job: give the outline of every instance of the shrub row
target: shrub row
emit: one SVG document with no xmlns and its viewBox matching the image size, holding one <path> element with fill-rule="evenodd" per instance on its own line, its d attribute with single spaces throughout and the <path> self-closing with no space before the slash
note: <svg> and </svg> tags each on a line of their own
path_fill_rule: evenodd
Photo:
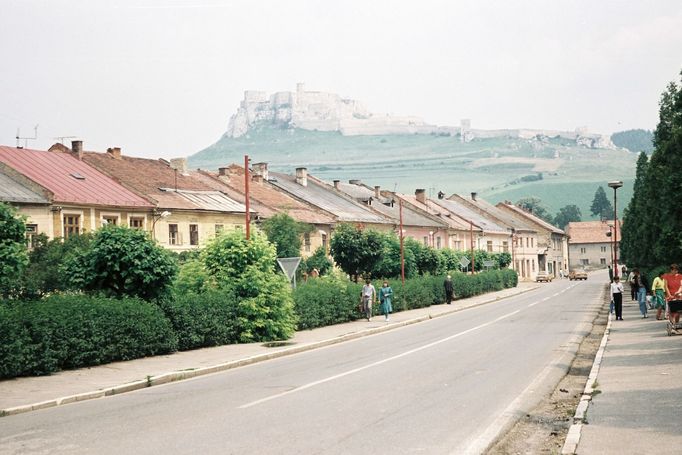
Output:
<svg viewBox="0 0 682 455">
<path fill-rule="evenodd" d="M 350 283 L 334 275 L 311 280 L 300 285 L 294 292 L 295 310 L 298 316 L 298 329 L 310 329 L 322 326 L 350 321 L 363 317 L 358 308 L 362 284 Z M 394 312 L 426 307 L 445 302 L 444 282 L 445 276 L 426 275 L 419 277 L 407 279 L 403 285 L 400 280 L 391 280 L 390 284 L 394 291 L 394 298 L 392 304 Z M 473 276 L 457 272 L 452 274 L 456 298 L 465 298 L 484 293 L 517 286 L 518 276 L 513 270 L 505 269 L 478 273 Z M 373 283 L 377 289 L 383 284 L 377 281 Z M 380 310 L 378 304 L 374 309 L 377 314 Z"/>
<path fill-rule="evenodd" d="M 77 295 L 54 295 L 40 301 L 28 302 L 13 301 L 0 303 L 0 378 L 6 378 L 25 375 L 42 375 L 65 369 L 82 367 L 172 352 L 177 349 L 177 338 L 168 321 L 158 307 L 144 301 L 132 298 L 113 301 L 109 299 Z"/>
</svg>

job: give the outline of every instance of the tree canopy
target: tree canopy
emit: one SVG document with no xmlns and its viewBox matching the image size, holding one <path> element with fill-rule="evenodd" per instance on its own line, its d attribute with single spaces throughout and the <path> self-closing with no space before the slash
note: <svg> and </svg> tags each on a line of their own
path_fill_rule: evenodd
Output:
<svg viewBox="0 0 682 455">
<path fill-rule="evenodd" d="M 651 131 L 642 129 L 634 129 L 632 130 L 628 130 L 615 133 L 611 135 L 611 140 L 613 144 L 619 147 L 625 148 L 635 153 L 644 152 L 650 155 L 653 151 L 653 134 Z"/>
<path fill-rule="evenodd" d="M 581 221 L 582 217 L 581 212 L 578 206 L 573 204 L 569 204 L 561 208 L 555 217 L 553 224 L 561 229 L 563 229 L 567 226 L 569 222 L 577 222 Z"/>
<path fill-rule="evenodd" d="M 28 263 L 28 257 L 25 236 L 25 225 L 23 220 L 19 217 L 14 208 L 0 202 L 0 296 L 5 296 L 14 292 L 18 286 L 20 278 Z"/>
<path fill-rule="evenodd" d="M 534 196 L 523 198 L 518 200 L 515 205 L 536 216 L 550 223 L 553 223 L 553 218 L 546 207 L 543 204 L 540 198 Z"/>
<path fill-rule="evenodd" d="M 312 225 L 304 223 L 298 222 L 286 213 L 279 213 L 266 220 L 262 224 L 262 228 L 267 236 L 268 240 L 276 246 L 277 253 L 277 257 L 296 257 L 300 256 L 301 244 L 301 235 L 309 232 L 313 229 Z"/>
<path fill-rule="evenodd" d="M 614 210 L 612 205 L 607 197 L 603 186 L 599 186 L 596 191 L 590 208 L 591 214 L 598 217 L 603 220 L 609 219 L 613 219 L 614 214 Z"/>
</svg>

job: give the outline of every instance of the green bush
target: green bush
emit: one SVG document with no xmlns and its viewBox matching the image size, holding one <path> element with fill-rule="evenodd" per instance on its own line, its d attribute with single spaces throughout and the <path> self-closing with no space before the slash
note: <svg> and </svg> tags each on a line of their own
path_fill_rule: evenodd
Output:
<svg viewBox="0 0 682 455">
<path fill-rule="evenodd" d="M 123 226 L 107 225 L 96 232 L 88 248 L 73 257 L 64 264 L 65 272 L 70 279 L 71 285 L 75 288 L 115 297 L 137 297 L 147 300 L 154 300 L 165 295 L 169 289 L 177 270 L 176 262 L 170 253 L 151 240 L 145 232 Z"/>
<path fill-rule="evenodd" d="M 7 296 L 16 294 L 20 286 L 20 279 L 28 263 L 28 257 L 25 239 L 25 226 L 23 218 L 19 216 L 14 208 L 4 203 L 0 202 L 0 296 Z"/>
<path fill-rule="evenodd" d="M 171 352 L 177 349 L 177 339 L 168 321 L 158 307 L 138 299 L 126 299 L 116 300 L 79 295 L 54 295 L 40 301 L 26 302 L 5 302 L 0 305 L 0 378 L 28 375 L 42 375 L 65 369 L 89 366 Z"/>
<path fill-rule="evenodd" d="M 360 293 L 358 289 L 356 297 L 350 294 L 358 285 L 350 286 L 346 279 L 337 274 L 332 274 L 318 279 L 312 279 L 301 285 L 294 291 L 295 311 L 299 317 L 297 327 L 299 329 L 308 329 L 345 322 L 352 320 L 359 316 L 357 309 Z"/>
<path fill-rule="evenodd" d="M 178 350 L 186 350 L 234 343 L 238 342 L 237 315 L 237 302 L 233 293 L 226 290 L 208 290 L 200 294 L 188 293 L 160 302 L 159 305 L 169 320 L 178 339 Z"/>
</svg>

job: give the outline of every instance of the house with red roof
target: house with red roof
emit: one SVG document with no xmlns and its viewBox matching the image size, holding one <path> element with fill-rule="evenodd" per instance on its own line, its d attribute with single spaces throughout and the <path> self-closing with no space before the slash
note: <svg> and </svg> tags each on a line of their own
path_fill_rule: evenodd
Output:
<svg viewBox="0 0 682 455">
<path fill-rule="evenodd" d="M 153 236 L 163 246 L 176 252 L 197 249 L 223 230 L 244 229 L 246 208 L 244 204 L 235 200 L 224 191 L 218 190 L 188 171 L 186 158 L 181 158 L 172 160 L 139 158 L 122 155 L 120 148 L 116 147 L 103 152 L 81 151 L 83 162 L 105 174 L 130 191 L 150 201 L 154 208 L 147 225 Z M 56 145 L 50 149 L 59 150 L 60 146 Z M 252 211 L 252 220 L 258 215 Z"/>
<path fill-rule="evenodd" d="M 614 247 L 613 243 L 614 225 L 613 220 L 597 221 L 569 222 L 566 228 L 566 231 L 568 236 L 569 266 L 571 270 L 578 268 L 603 269 L 613 264 L 614 255 L 613 251 Z M 618 231 L 617 233 L 619 240 L 621 236 L 621 223 L 618 219 Z"/>
<path fill-rule="evenodd" d="M 151 218 L 154 205 L 147 199 L 121 185 L 112 178 L 92 167 L 82 160 L 82 143 L 74 140 L 74 151 L 44 151 L 4 146 L 0 146 L 0 162 L 4 170 L 3 174 L 13 182 L 22 184 L 43 198 L 39 203 L 32 201 L 13 201 L 18 205 L 20 212 L 28 216 L 27 223 L 36 233 L 44 233 L 51 239 L 61 237 L 65 238 L 85 232 L 94 231 L 104 224 L 108 223 L 129 225 L 136 228 L 145 229 Z"/>
</svg>

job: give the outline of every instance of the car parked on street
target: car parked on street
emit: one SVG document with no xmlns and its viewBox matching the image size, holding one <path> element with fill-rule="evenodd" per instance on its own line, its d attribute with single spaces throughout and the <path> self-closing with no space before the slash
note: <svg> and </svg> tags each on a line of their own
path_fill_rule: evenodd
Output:
<svg viewBox="0 0 682 455">
<path fill-rule="evenodd" d="M 574 270 L 569 273 L 569 280 L 587 280 L 587 272 L 583 270 Z"/>
<path fill-rule="evenodd" d="M 553 275 L 545 271 L 539 271 L 536 276 L 536 282 L 551 282 L 554 277 Z"/>
</svg>

